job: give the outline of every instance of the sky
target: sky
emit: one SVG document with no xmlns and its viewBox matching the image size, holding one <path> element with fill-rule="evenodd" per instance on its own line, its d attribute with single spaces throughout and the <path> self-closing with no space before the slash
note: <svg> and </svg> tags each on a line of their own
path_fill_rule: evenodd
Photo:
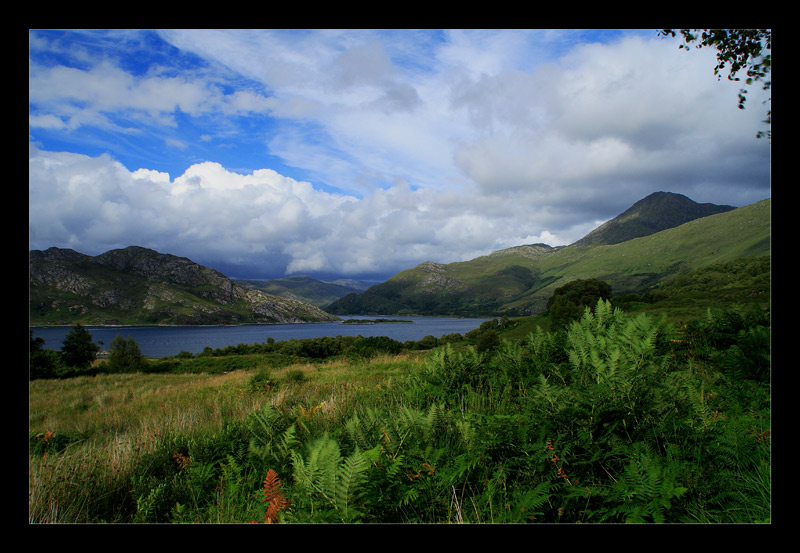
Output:
<svg viewBox="0 0 800 553">
<path fill-rule="evenodd" d="M 655 30 L 484 29 L 136 30 L 29 30 L 29 249 L 68 248 L 90 255 L 134 245 L 188 258 L 235 278 L 267 279 L 302 274 L 322 279 L 347 278 L 381 281 L 426 261 L 449 263 L 469 260 L 504 248 L 535 243 L 569 245 L 655 191 L 682 193 L 697 202 L 742 206 L 770 197 L 770 142 L 755 135 L 765 128 L 768 93 L 752 85 L 744 111 L 737 108 L 740 84 L 714 75 L 715 52 L 708 49 L 679 49 L 680 39 L 660 37 Z"/>
</svg>

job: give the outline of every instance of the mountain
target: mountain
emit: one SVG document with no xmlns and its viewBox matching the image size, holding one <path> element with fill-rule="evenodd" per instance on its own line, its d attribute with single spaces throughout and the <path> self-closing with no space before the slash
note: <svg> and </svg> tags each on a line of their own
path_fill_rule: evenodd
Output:
<svg viewBox="0 0 800 553">
<path fill-rule="evenodd" d="M 306 303 L 253 290 L 234 282 L 219 272 L 195 263 L 189 259 L 134 246 L 113 250 L 93 257 L 68 249 L 50 248 L 43 251 L 35 250 L 29 251 L 29 312 L 31 325 L 68 324 L 172 324 L 180 325 L 264 323 L 290 323 L 331 321 L 339 318 Z"/>
<path fill-rule="evenodd" d="M 391 314 L 453 315 L 468 316 L 492 313 L 501 309 L 502 304 L 542 282 L 535 266 L 536 259 L 556 250 L 544 243 L 514 247 L 466 262 L 458 262 L 445 265 L 429 261 L 397 274 L 384 283 L 372 287 L 358 295 L 351 294 L 335 302 L 326 308 L 329 313 L 370 315 Z"/>
<path fill-rule="evenodd" d="M 340 284 L 336 282 L 328 282 L 320 281 L 303 275 L 267 280 L 235 280 L 235 282 L 244 286 L 270 294 L 302 301 L 321 308 L 351 293 L 359 293 L 370 286 L 357 285 L 357 281 L 345 281 L 348 285 Z"/>
<path fill-rule="evenodd" d="M 630 216 L 615 218 L 615 225 L 604 225 L 610 234 L 594 232 L 593 240 L 581 240 L 569 246 L 554 248 L 542 244 L 509 248 L 470 261 L 445 264 L 427 262 L 400 273 L 358 295 L 349 295 L 328 306 L 326 311 L 339 315 L 418 315 L 461 316 L 530 315 L 542 312 L 554 289 L 574 279 L 597 278 L 611 283 L 613 294 L 644 292 L 676 276 L 707 265 L 752 256 L 768 255 L 770 251 L 770 199 L 733 210 L 721 205 L 719 212 L 680 223 L 680 210 L 665 209 L 665 216 L 659 219 L 651 207 L 658 202 L 675 200 L 674 195 L 659 195 L 627 211 Z M 611 232 L 615 227 L 639 235 L 625 241 L 606 244 L 602 240 L 616 241 Z M 695 207 L 679 199 L 672 204 L 689 206 L 689 213 L 682 217 L 691 217 Z M 658 231 L 651 229 L 672 223 L 678 225 Z"/>
<path fill-rule="evenodd" d="M 735 207 L 727 205 L 718 205 L 707 203 L 699 204 L 681 194 L 665 192 L 656 192 L 638 201 L 621 214 L 592 231 L 574 244 L 579 246 L 594 245 L 611 245 L 676 227 L 689 221 L 715 214 L 733 210 Z"/>
</svg>

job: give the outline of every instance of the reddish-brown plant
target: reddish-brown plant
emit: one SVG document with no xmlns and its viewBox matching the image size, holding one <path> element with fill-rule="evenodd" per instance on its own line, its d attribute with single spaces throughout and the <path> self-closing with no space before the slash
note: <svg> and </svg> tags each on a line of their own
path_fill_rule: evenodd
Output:
<svg viewBox="0 0 800 553">
<path fill-rule="evenodd" d="M 287 508 L 290 503 L 286 496 L 285 491 L 281 489 L 282 483 L 276 472 L 272 469 L 269 469 L 263 484 L 263 501 L 270 502 L 265 517 L 265 524 L 278 523 L 278 512 Z"/>
</svg>

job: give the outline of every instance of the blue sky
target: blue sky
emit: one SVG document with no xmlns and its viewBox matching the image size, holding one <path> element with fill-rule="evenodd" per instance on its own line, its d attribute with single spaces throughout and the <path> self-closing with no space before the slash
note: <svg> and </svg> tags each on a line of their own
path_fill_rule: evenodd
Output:
<svg viewBox="0 0 800 553">
<path fill-rule="evenodd" d="M 746 110 L 737 109 L 738 84 L 713 76 L 714 52 L 678 50 L 678 40 L 658 37 L 654 30 L 268 30 L 183 29 L 177 30 L 30 30 L 29 36 L 29 248 L 68 247 L 92 256 L 117 247 L 138 245 L 190 258 L 235 278 L 271 278 L 292 274 L 381 279 L 428 260 L 444 263 L 467 260 L 505 247 L 536 242 L 570 244 L 647 195 L 660 190 L 682 193 L 696 201 L 741 206 L 770 196 L 770 146 L 755 136 L 766 113 L 764 92 L 751 89 Z"/>
</svg>

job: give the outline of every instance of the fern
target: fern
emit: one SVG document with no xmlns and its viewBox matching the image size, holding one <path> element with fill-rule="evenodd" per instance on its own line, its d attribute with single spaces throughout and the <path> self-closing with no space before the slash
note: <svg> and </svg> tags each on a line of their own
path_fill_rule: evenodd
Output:
<svg viewBox="0 0 800 553">
<path fill-rule="evenodd" d="M 542 374 L 547 377 L 556 376 L 563 384 L 567 384 L 566 376 L 560 371 L 561 364 L 568 360 L 565 347 L 562 342 L 566 334 L 562 331 L 558 332 L 545 332 L 542 328 L 537 326 L 536 331 L 529 333 L 524 345 L 529 353 L 530 372 L 528 376 L 535 378 Z"/>
<path fill-rule="evenodd" d="M 567 392 L 566 388 L 556 384 L 552 384 L 549 379 L 540 373 L 531 389 L 531 400 L 536 404 L 539 411 L 546 416 L 551 416 L 564 407 L 563 399 Z"/>
<path fill-rule="evenodd" d="M 354 505 L 363 492 L 362 486 L 366 479 L 365 473 L 370 465 L 368 457 L 359 450 L 343 459 L 337 442 L 326 433 L 309 444 L 305 458 L 297 452 L 292 452 L 293 473 L 296 484 L 305 494 L 311 504 L 312 512 L 316 511 L 324 517 L 330 516 L 343 522 L 353 522 L 362 515 Z M 324 513 L 332 509 L 334 513 Z"/>
<path fill-rule="evenodd" d="M 359 449 L 352 454 L 345 458 L 338 468 L 335 486 L 335 499 L 336 507 L 341 513 L 341 518 L 344 522 L 353 520 L 362 515 L 356 507 L 356 503 L 363 493 L 362 487 L 366 479 L 366 471 L 369 466 L 369 460 Z"/>
<path fill-rule="evenodd" d="M 289 424 L 279 412 L 270 406 L 259 412 L 252 412 L 248 420 L 251 437 L 249 448 L 250 453 L 272 465 L 285 466 L 290 462 L 292 452 L 299 448 L 300 442 L 297 436 L 297 429 L 295 424 Z"/>
<path fill-rule="evenodd" d="M 263 484 L 263 501 L 268 503 L 268 508 L 265 515 L 265 523 L 269 523 L 278 522 L 279 512 L 287 508 L 290 503 L 281 487 L 282 483 L 277 474 L 273 469 L 269 469 Z"/>
<path fill-rule="evenodd" d="M 666 515 L 672 505 L 672 501 L 684 495 L 688 489 L 677 484 L 673 475 L 671 466 L 655 453 L 645 444 L 637 442 L 633 455 L 613 489 L 612 494 L 619 501 L 619 505 L 613 509 L 624 521 L 633 523 L 650 522 L 662 523 L 667 521 Z"/>
<path fill-rule="evenodd" d="M 512 519 L 508 522 L 518 522 L 527 521 L 534 522 L 545 513 L 542 508 L 552 499 L 553 482 L 540 482 L 534 487 L 526 490 L 522 496 L 516 502 L 511 511 Z"/>
</svg>

